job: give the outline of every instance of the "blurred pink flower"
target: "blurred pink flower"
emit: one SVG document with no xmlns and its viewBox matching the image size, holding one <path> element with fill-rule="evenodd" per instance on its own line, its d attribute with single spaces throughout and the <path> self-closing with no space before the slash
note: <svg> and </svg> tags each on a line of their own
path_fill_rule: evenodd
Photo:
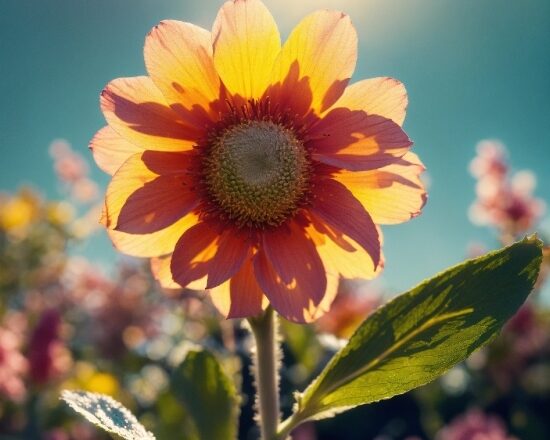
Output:
<svg viewBox="0 0 550 440">
<path fill-rule="evenodd" d="M 54 160 L 54 169 L 60 182 L 66 186 L 71 196 L 75 201 L 83 203 L 89 203 L 94 201 L 98 198 L 99 192 L 97 184 L 89 178 L 89 167 L 87 162 L 81 154 L 72 149 L 71 145 L 66 140 L 55 140 L 50 147 L 50 154 Z"/>
<path fill-rule="evenodd" d="M 506 428 L 501 419 L 496 416 L 486 414 L 478 409 L 473 409 L 456 418 L 447 426 L 441 429 L 436 435 L 436 440 L 516 440 L 516 438 L 508 435 Z"/>
<path fill-rule="evenodd" d="M 162 302 L 150 295 L 154 285 L 154 281 L 141 265 L 126 263 L 121 264 L 115 277 L 111 278 L 104 275 L 93 265 L 83 258 L 71 258 L 66 267 L 62 282 L 66 296 L 65 304 L 69 307 L 75 306 L 81 310 L 86 310 L 88 327 L 78 329 L 85 334 L 104 356 L 115 358 L 125 353 L 128 348 L 133 348 L 158 334 L 161 318 L 167 310 Z"/>
<path fill-rule="evenodd" d="M 483 178 L 489 176 L 496 178 L 504 178 L 508 172 L 508 166 L 506 158 L 506 151 L 505 147 L 501 142 L 493 140 L 484 140 L 479 142 L 476 148 L 477 152 L 477 156 L 470 162 L 470 171 L 473 176 L 477 178 Z"/>
<path fill-rule="evenodd" d="M 33 381 L 38 384 L 43 384 L 60 377 L 69 370 L 72 362 L 70 353 L 66 348 L 60 337 L 61 323 L 61 316 L 57 310 L 52 309 L 44 311 L 31 335 L 28 348 L 28 359 L 30 367 L 30 375 Z"/>
<path fill-rule="evenodd" d="M 75 182 L 72 188 L 71 194 L 74 199 L 79 202 L 84 203 L 88 203 L 93 201 L 97 199 L 99 195 L 99 189 L 96 183 L 90 179 L 86 177 L 84 177 Z"/>
<path fill-rule="evenodd" d="M 0 326 L 0 396 L 19 403 L 25 399 L 26 395 L 26 389 L 24 381 L 24 377 L 28 370 L 28 365 L 27 361 L 21 352 L 22 342 L 22 338 L 20 334 L 7 326 Z"/>
<path fill-rule="evenodd" d="M 502 391 L 508 392 L 515 384 L 525 385 L 525 373 L 536 360 L 544 357 L 546 353 L 550 353 L 550 334 L 547 321 L 542 314 L 537 311 L 537 304 L 528 300 L 508 322 L 504 328 L 500 337 L 492 346 L 488 361 L 487 370 L 496 386 Z"/>
<path fill-rule="evenodd" d="M 485 140 L 479 143 L 477 148 L 478 154 L 472 161 L 470 165 L 470 171 L 477 180 L 476 191 L 477 198 L 470 208 L 470 218 L 473 223 L 481 225 L 489 225 L 497 228 L 501 233 L 504 241 L 510 240 L 531 229 L 544 213 L 545 205 L 542 200 L 535 198 L 532 194 L 536 186 L 536 177 L 531 171 L 519 171 L 510 178 L 504 145 L 498 142 Z"/>
<path fill-rule="evenodd" d="M 50 147 L 50 154 L 54 160 L 54 168 L 58 177 L 62 182 L 69 183 L 73 183 L 82 178 L 87 176 L 89 169 L 87 164 L 83 157 L 72 149 L 70 144 L 64 140 L 55 140 Z"/>
</svg>

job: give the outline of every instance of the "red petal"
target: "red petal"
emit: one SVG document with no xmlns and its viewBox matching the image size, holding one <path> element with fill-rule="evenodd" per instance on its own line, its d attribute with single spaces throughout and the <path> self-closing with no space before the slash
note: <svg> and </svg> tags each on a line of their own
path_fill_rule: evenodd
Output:
<svg viewBox="0 0 550 440">
<path fill-rule="evenodd" d="M 192 177 L 188 174 L 192 159 L 188 154 L 146 151 L 131 157 L 117 172 L 108 188 L 106 202 L 108 222 L 117 225 L 113 228 L 126 233 L 143 234 L 155 232 L 172 224 L 193 210 L 199 204 Z"/>
<path fill-rule="evenodd" d="M 313 157 L 320 162 L 348 169 L 357 170 L 373 169 L 391 163 L 391 156 L 403 156 L 413 144 L 400 126 L 391 120 L 377 115 L 369 115 L 363 111 L 354 111 L 344 108 L 337 108 L 332 110 L 321 120 L 310 129 L 308 143 L 313 149 Z"/>
<path fill-rule="evenodd" d="M 368 252 L 372 259 L 375 270 L 378 266 L 380 261 L 380 248 L 381 246 L 377 229 L 370 216 L 360 203 L 344 185 L 332 179 L 325 179 L 316 183 L 315 190 L 316 197 L 314 204 L 310 209 L 312 213 L 331 226 L 354 240 Z"/>
<path fill-rule="evenodd" d="M 230 228 L 224 232 L 220 238 L 217 252 L 211 263 L 208 273 L 208 280 L 206 288 L 209 289 L 221 284 L 233 276 L 241 267 L 244 261 L 249 254 L 251 248 L 249 239 L 243 234 Z"/>
<path fill-rule="evenodd" d="M 264 309 L 267 304 L 265 297 L 257 282 L 253 272 L 252 259 L 245 262 L 237 273 L 230 280 L 219 286 L 209 291 L 214 304 L 223 315 L 228 318 L 244 318 L 258 315 Z"/>
<path fill-rule="evenodd" d="M 171 270 L 174 281 L 184 287 L 193 281 L 198 280 L 206 276 L 211 263 L 218 248 L 219 235 L 217 231 L 208 224 L 203 222 L 192 227 L 185 232 L 176 244 L 171 263 Z"/>
<path fill-rule="evenodd" d="M 306 232 L 296 224 L 290 224 L 288 228 L 282 228 L 276 232 L 267 232 L 266 235 L 271 234 L 276 235 L 273 239 L 281 241 L 280 246 L 275 247 L 271 246 L 273 242 L 269 237 L 264 242 L 268 243 L 269 252 L 261 249 L 254 260 L 254 270 L 258 283 L 277 311 L 287 319 L 296 322 L 307 322 L 314 319 L 318 307 L 327 293 L 327 279 L 323 264 L 313 242 L 306 236 Z M 268 256 L 268 252 L 274 258 L 275 266 Z M 283 281 L 283 276 L 289 281 Z"/>
</svg>

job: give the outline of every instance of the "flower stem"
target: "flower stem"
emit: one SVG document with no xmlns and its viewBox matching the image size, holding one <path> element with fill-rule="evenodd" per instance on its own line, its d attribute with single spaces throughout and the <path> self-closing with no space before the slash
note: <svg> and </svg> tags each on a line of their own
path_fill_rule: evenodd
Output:
<svg viewBox="0 0 550 440">
<path fill-rule="evenodd" d="M 280 356 L 277 319 L 271 306 L 261 316 L 248 319 L 255 341 L 255 351 L 253 351 L 253 370 L 257 392 L 256 403 L 257 413 L 257 421 L 260 427 L 262 440 L 275 440 L 280 417 L 279 402 L 279 378 Z"/>
</svg>

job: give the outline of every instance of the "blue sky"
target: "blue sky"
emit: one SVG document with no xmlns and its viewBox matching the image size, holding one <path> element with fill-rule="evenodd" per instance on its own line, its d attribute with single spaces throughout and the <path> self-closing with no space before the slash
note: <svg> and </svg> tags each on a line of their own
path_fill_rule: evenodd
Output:
<svg viewBox="0 0 550 440">
<path fill-rule="evenodd" d="M 466 211 L 474 196 L 474 182 L 467 170 L 477 142 L 485 138 L 498 138 L 508 146 L 514 169 L 533 169 L 538 178 L 537 195 L 550 201 L 550 4 L 547 0 L 331 0 L 266 0 L 285 35 L 303 15 L 320 8 L 337 8 L 350 14 L 360 36 L 359 62 L 353 80 L 377 76 L 393 76 L 404 82 L 409 92 L 410 102 L 405 128 L 415 143 L 415 149 L 427 166 L 431 183 L 429 201 L 422 216 L 407 224 L 384 228 L 387 263 L 385 277 L 388 286 L 401 290 L 464 258 L 469 241 L 481 241 L 491 248 L 497 245 L 492 231 L 470 225 Z M 23 183 L 30 183 L 49 196 L 54 196 L 56 185 L 48 152 L 48 144 L 55 138 L 65 138 L 79 151 L 88 156 L 87 145 L 94 132 L 105 124 L 97 106 L 99 93 L 108 80 L 118 77 L 144 74 L 142 48 L 145 35 L 160 19 L 170 18 L 193 22 L 209 28 L 221 3 L 213 0 L 190 1 L 174 0 L 0 0 L 0 148 L 3 156 L 0 189 L 13 190 Z M 84 251 L 98 260 L 112 261 L 115 254 L 104 236 Z M 103 186 L 108 182 L 107 176 L 94 169 L 93 175 Z"/>
</svg>

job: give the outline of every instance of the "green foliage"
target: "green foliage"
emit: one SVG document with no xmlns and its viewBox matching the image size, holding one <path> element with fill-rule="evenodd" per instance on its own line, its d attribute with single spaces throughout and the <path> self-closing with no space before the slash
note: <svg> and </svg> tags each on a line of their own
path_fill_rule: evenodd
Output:
<svg viewBox="0 0 550 440">
<path fill-rule="evenodd" d="M 62 394 L 61 398 L 73 409 L 85 417 L 88 421 L 110 433 L 115 434 L 125 440 L 153 440 L 156 438 L 142 426 L 132 413 L 119 403 L 110 397 L 105 395 L 83 391 L 71 391 L 65 390 Z"/>
<path fill-rule="evenodd" d="M 323 371 L 297 399 L 295 414 L 283 424 L 281 437 L 304 420 L 325 418 L 359 405 L 371 403 L 403 393 L 432 381 L 493 338 L 504 324 L 522 304 L 533 287 L 540 269 L 542 244 L 537 238 L 528 238 L 509 247 L 463 263 L 451 268 L 391 301 L 372 315 L 360 326 L 344 348 L 336 354 Z"/>
<path fill-rule="evenodd" d="M 290 350 L 291 354 L 295 359 L 295 363 L 300 366 L 300 375 L 294 375 L 293 379 L 299 381 L 303 381 L 310 378 L 318 366 L 324 354 L 323 348 L 317 337 L 314 327 L 300 324 L 296 324 L 285 320 L 281 320 L 281 327 L 285 342 Z"/>
<path fill-rule="evenodd" d="M 183 362 L 174 373 L 172 380 L 172 390 L 191 416 L 196 426 L 200 440 L 221 439 L 233 439 L 237 436 L 238 402 L 235 388 L 231 379 L 226 376 L 215 357 L 207 351 L 195 351 L 188 354 Z"/>
</svg>

